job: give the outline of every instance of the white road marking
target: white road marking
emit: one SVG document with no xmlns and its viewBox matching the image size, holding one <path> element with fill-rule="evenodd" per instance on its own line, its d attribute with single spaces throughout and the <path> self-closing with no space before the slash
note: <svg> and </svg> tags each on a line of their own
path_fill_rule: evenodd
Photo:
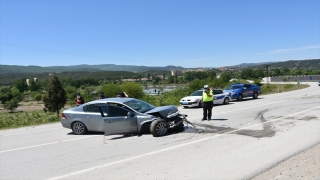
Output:
<svg viewBox="0 0 320 180">
<path fill-rule="evenodd" d="M 23 134 L 31 133 L 45 131 L 58 129 L 62 129 L 64 127 L 59 127 L 57 128 L 53 128 L 40 130 L 25 132 L 12 134 L 4 135 L 0 135 L 3 136 L 11 136 Z"/>
<path fill-rule="evenodd" d="M 218 137 L 228 134 L 229 134 L 245 129 L 253 127 L 267 123 L 280 120 L 290 116 L 292 116 L 310 111 L 315 109 L 320 108 L 320 106 L 318 106 L 316 107 L 298 112 L 279 118 L 272 119 L 265 122 L 256 124 L 231 131 L 221 134 L 219 134 L 212 136 L 193 141 L 174 146 L 147 153 L 139 155 L 124 159 L 108 163 L 101 165 L 96 166 L 82 170 L 71 173 L 66 174 L 61 176 L 54 177 L 47 180 L 56 180 L 64 178 L 67 178 L 74 175 L 80 174 L 91 171 L 110 166 L 117 164 L 123 163 L 129 161 L 130 161 L 159 153 L 168 151 L 182 147 L 193 144 L 212 139 Z"/>
<path fill-rule="evenodd" d="M 8 150 L 0 151 L 0 153 L 3 153 L 15 151 L 19 150 L 28 149 L 36 147 L 46 146 L 49 145 L 61 143 L 72 141 L 83 139 L 94 137 L 98 136 L 100 135 L 93 135 L 91 136 L 92 135 L 84 137 L 83 137 L 72 139 L 59 141 L 48 143 L 37 145 L 31 146 L 20 148 Z"/>
</svg>

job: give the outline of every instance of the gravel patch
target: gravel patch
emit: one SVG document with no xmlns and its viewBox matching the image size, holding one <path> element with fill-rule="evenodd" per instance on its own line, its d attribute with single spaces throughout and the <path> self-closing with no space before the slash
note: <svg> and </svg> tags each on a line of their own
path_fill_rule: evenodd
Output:
<svg viewBox="0 0 320 180">
<path fill-rule="evenodd" d="M 251 179 L 254 180 L 309 180 L 320 180 L 320 143 L 294 156 L 289 158 L 266 171 Z"/>
</svg>

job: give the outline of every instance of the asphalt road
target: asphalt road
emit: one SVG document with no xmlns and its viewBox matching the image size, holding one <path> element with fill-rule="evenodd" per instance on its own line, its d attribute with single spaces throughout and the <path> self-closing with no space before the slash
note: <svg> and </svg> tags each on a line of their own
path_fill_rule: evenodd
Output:
<svg viewBox="0 0 320 180">
<path fill-rule="evenodd" d="M 239 102 L 232 102 L 228 105 L 214 106 L 212 120 L 208 121 L 201 121 L 202 109 L 196 108 L 179 108 L 180 112 L 188 115 L 188 120 L 194 123 L 204 133 L 199 133 L 190 126 L 185 126 L 186 130 L 184 132 L 156 138 L 150 134 L 136 135 L 125 137 L 121 135 L 105 136 L 101 133 L 92 133 L 85 135 L 74 135 L 70 129 L 62 128 L 60 123 L 0 131 L 0 180 L 33 179 L 124 179 L 155 180 L 170 179 L 174 180 L 181 179 L 216 179 L 220 180 L 249 179 L 274 166 L 285 159 L 305 150 L 320 142 L 320 87 L 315 83 L 310 83 L 311 87 L 305 89 L 284 93 L 261 96 L 257 100 L 249 99 Z"/>
</svg>

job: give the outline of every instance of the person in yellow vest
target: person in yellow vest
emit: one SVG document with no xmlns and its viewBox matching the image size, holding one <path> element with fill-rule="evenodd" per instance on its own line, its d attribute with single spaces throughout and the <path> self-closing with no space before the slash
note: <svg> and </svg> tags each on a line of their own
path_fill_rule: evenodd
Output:
<svg viewBox="0 0 320 180">
<path fill-rule="evenodd" d="M 204 85 L 204 90 L 202 95 L 203 111 L 203 116 L 202 120 L 209 120 L 211 119 L 213 103 L 213 93 L 211 89 L 210 89 L 208 85 Z"/>
</svg>

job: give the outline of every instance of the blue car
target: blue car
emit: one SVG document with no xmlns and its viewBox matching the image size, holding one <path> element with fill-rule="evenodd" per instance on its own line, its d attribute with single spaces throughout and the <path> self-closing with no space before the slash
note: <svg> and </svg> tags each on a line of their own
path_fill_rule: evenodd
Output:
<svg viewBox="0 0 320 180">
<path fill-rule="evenodd" d="M 260 86 L 257 86 L 253 84 L 232 84 L 232 85 L 225 89 L 224 92 L 229 92 L 230 95 L 232 99 L 235 99 L 239 101 L 243 100 L 243 98 L 247 98 L 252 97 L 253 99 L 257 99 L 259 95 L 260 93 L 261 95 L 261 90 Z"/>
</svg>

